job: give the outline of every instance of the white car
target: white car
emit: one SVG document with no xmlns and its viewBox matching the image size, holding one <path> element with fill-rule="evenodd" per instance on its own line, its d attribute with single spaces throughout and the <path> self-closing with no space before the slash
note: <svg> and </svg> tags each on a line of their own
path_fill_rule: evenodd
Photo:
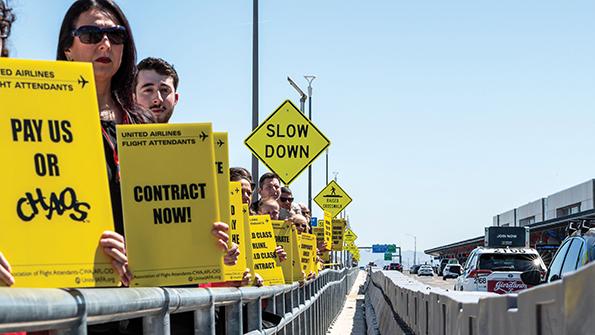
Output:
<svg viewBox="0 0 595 335">
<path fill-rule="evenodd" d="M 429 276 L 433 276 L 434 270 L 433 272 L 433 268 L 429 265 L 426 264 L 422 265 L 421 265 L 417 271 L 417 275 L 420 276 L 428 275 Z"/>
<path fill-rule="evenodd" d="M 457 264 L 453 263 L 446 265 L 443 270 L 443 279 L 445 280 L 448 278 L 457 278 L 461 273 L 462 268 L 460 264 L 456 263 Z"/>
<path fill-rule="evenodd" d="M 544 276 L 546 272 L 546 268 L 538 252 L 532 248 L 494 248 L 478 247 L 472 251 L 465 263 L 463 272 L 457 279 L 454 289 L 464 291 L 483 291 L 504 294 L 510 293 L 522 290 L 528 287 L 521 279 L 520 275 L 525 271 L 532 270 L 540 271 Z"/>
</svg>

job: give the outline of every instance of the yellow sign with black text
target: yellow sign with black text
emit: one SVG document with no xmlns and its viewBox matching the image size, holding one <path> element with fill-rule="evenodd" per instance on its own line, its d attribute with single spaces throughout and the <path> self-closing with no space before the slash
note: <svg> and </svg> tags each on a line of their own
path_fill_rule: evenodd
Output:
<svg viewBox="0 0 595 335">
<path fill-rule="evenodd" d="M 118 125 L 117 130 L 120 161 L 123 212 L 129 263 L 133 276 L 132 286 L 149 286 L 178 285 L 221 281 L 224 255 L 217 247 L 212 234 L 213 223 L 219 221 L 220 214 L 215 173 L 215 161 L 211 123 L 190 124 L 164 124 Z"/>
<path fill-rule="evenodd" d="M 323 211 L 330 212 L 333 218 L 346 208 L 350 204 L 352 200 L 350 196 L 338 185 L 336 181 L 332 180 L 328 185 L 323 188 L 320 192 L 314 199 L 314 200 L 320 207 Z"/>
<path fill-rule="evenodd" d="M 233 243 L 237 244 L 241 255 L 239 256 L 236 264 L 232 266 L 224 265 L 224 281 L 233 281 L 242 280 L 244 272 L 246 268 L 246 241 L 244 225 L 244 218 L 241 188 L 241 182 L 229 182 L 230 196 L 230 206 L 229 237 L 230 235 L 229 247 Z"/>
<path fill-rule="evenodd" d="M 354 242 L 357 238 L 357 235 L 349 228 L 348 227 L 345 231 L 343 239 L 345 242 L 346 243 Z"/>
<path fill-rule="evenodd" d="M 301 247 L 300 249 L 301 253 L 301 260 L 302 268 L 307 277 L 311 273 L 318 274 L 317 259 L 317 255 L 316 238 L 313 234 L 302 233 L 300 241 Z"/>
<path fill-rule="evenodd" d="M 290 101 L 286 100 L 245 139 L 245 144 L 254 154 L 261 161 L 272 171 L 276 173 L 284 184 L 288 185 L 324 151 L 331 143 L 320 130 Z"/>
<path fill-rule="evenodd" d="M 343 237 L 346 224 L 346 220 L 344 219 L 332 219 L 332 251 L 342 251 L 343 249 Z"/>
<path fill-rule="evenodd" d="M 330 212 L 324 211 L 324 240 L 327 250 L 331 250 L 333 241 L 333 232 L 332 217 Z"/>
<path fill-rule="evenodd" d="M 285 283 L 290 284 L 296 281 L 304 280 L 302 269 L 299 245 L 297 232 L 295 226 L 291 222 L 282 220 L 271 220 L 275 236 L 277 246 L 281 246 L 287 254 L 287 259 L 282 262 L 278 262 L 278 265 L 281 266 L 284 275 Z"/>
<path fill-rule="evenodd" d="M 217 183 L 217 191 L 220 209 L 220 220 L 225 223 L 229 224 L 230 220 L 229 205 L 230 201 L 229 182 L 230 178 L 229 165 L 228 140 L 228 134 L 225 132 L 214 132 L 213 135 L 215 162 L 215 167 Z"/>
<path fill-rule="evenodd" d="M 0 116 L 0 155 L 6 160 L 1 169 L 5 184 L 0 191 L 0 249 L 11 265 L 16 287 L 33 287 L 38 288 L 119 286 L 119 280 L 99 245 L 101 233 L 114 228 L 93 70 L 90 63 L 18 60 L 0 57 L 0 102 L 2 109 Z"/>
<path fill-rule="evenodd" d="M 277 246 L 270 217 L 269 215 L 257 215 L 249 217 L 249 222 L 246 229 L 248 256 L 250 258 L 249 265 L 252 271 L 260 275 L 263 279 L 265 285 L 275 285 L 284 284 L 284 277 L 282 269 L 278 264 L 278 259 L 275 250 Z"/>
</svg>

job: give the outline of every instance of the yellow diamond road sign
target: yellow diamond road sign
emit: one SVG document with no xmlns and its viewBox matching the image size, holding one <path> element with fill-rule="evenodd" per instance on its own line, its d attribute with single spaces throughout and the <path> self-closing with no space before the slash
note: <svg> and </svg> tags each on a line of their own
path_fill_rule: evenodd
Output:
<svg viewBox="0 0 595 335">
<path fill-rule="evenodd" d="M 325 211 L 331 212 L 332 217 L 334 217 L 342 211 L 352 200 L 346 192 L 333 180 L 314 198 L 314 199 L 317 204 Z"/>
<path fill-rule="evenodd" d="M 350 243 L 354 242 L 357 238 L 357 235 L 349 228 L 345 231 L 343 239 L 346 243 Z"/>
<path fill-rule="evenodd" d="M 306 168 L 329 146 L 330 142 L 320 130 L 290 101 L 286 100 L 263 122 L 246 138 L 245 143 L 258 159 L 262 162 L 272 171 L 277 174 L 284 184 L 288 185 Z"/>
</svg>

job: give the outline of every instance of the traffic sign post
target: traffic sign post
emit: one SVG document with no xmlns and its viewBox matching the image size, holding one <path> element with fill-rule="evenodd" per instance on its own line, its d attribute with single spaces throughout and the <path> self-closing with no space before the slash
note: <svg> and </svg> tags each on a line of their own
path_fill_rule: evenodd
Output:
<svg viewBox="0 0 595 335">
<path fill-rule="evenodd" d="M 387 246 L 387 252 L 395 253 L 396 251 L 396 245 L 394 244 L 390 244 L 388 245 Z"/>
<path fill-rule="evenodd" d="M 391 252 L 386 252 L 384 255 L 384 260 L 388 261 L 392 261 L 393 255 Z"/>
<path fill-rule="evenodd" d="M 269 168 L 272 172 L 276 173 L 284 184 L 288 185 L 322 153 L 331 144 L 328 139 L 291 101 L 286 100 L 243 141 L 254 155 Z"/>
<path fill-rule="evenodd" d="M 374 244 L 376 245 L 372 245 L 372 253 L 386 253 L 387 251 L 387 245 L 383 244 Z"/>
<path fill-rule="evenodd" d="M 350 196 L 338 185 L 336 181 L 332 180 L 328 185 L 323 188 L 320 192 L 314 199 L 314 200 L 323 210 L 331 213 L 334 218 L 337 215 L 342 211 L 350 204 L 352 200 Z"/>
</svg>

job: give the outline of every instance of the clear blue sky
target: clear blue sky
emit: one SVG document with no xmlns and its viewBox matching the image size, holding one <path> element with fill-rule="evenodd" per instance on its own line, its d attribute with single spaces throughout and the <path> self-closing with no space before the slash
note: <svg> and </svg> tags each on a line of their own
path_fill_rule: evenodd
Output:
<svg viewBox="0 0 595 335">
<path fill-rule="evenodd" d="M 289 74 L 305 89 L 304 74 L 314 74 L 313 118 L 318 127 L 331 139 L 330 171 L 338 171 L 339 184 L 355 199 L 347 211 L 361 246 L 376 243 L 396 243 L 413 250 L 413 238 L 404 234 L 416 235 L 418 250 L 481 235 L 492 216 L 594 177 L 595 156 L 591 152 L 595 139 L 595 2 L 590 0 L 562 1 L 539 0 L 491 1 L 372 1 L 320 0 L 286 1 L 260 0 L 260 111 L 262 120 L 287 98 L 298 103 L 298 96 L 285 80 Z M 212 121 L 216 130 L 230 132 L 232 165 L 250 167 L 250 153 L 243 143 L 251 129 L 251 1 L 118 1 L 131 22 L 140 58 L 158 56 L 173 62 L 181 75 L 181 100 L 174 115 L 173 122 Z M 70 1 L 11 0 L 17 14 L 11 45 L 14 58 L 54 59 L 59 25 Z M 324 157 L 314 162 L 314 196 L 325 185 Z M 297 199 L 307 201 L 307 175 L 303 173 L 292 186 Z"/>
</svg>

